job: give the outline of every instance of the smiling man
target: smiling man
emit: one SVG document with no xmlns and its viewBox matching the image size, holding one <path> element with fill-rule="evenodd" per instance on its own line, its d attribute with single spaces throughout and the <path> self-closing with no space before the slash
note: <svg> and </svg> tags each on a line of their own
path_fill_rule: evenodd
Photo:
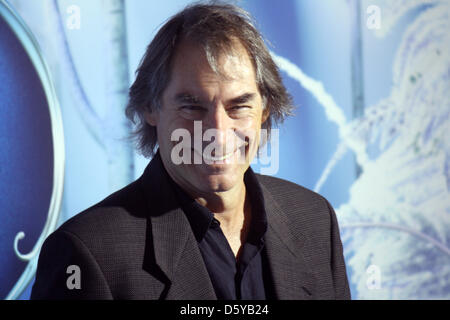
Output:
<svg viewBox="0 0 450 320">
<path fill-rule="evenodd" d="M 46 240 L 42 248 L 32 298 L 39 299 L 349 299 L 350 295 L 336 217 L 331 205 L 321 195 L 284 180 L 255 174 L 250 167 L 260 145 L 261 130 L 269 131 L 273 123 L 282 121 L 292 108 L 291 99 L 283 85 L 277 69 L 258 32 L 245 11 L 232 5 L 198 4 L 188 7 L 170 19 L 160 30 L 149 46 L 138 70 L 135 82 L 131 88 L 127 115 L 136 125 L 136 134 L 141 152 L 153 159 L 138 180 L 66 222 Z M 78 278 L 67 272 L 74 265 L 79 272 Z M 70 282 L 79 279 L 77 285 Z"/>
</svg>

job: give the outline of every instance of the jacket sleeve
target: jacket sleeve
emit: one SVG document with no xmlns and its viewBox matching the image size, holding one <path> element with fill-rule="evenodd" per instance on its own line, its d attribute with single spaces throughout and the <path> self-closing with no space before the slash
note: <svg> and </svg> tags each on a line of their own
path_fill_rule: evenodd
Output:
<svg viewBox="0 0 450 320">
<path fill-rule="evenodd" d="M 331 223 L 331 267 L 334 287 L 335 293 L 335 299 L 340 300 L 350 300 L 351 296 L 346 270 L 343 252 L 343 248 L 340 236 L 338 224 L 335 212 L 333 208 L 327 200 L 328 209 L 329 208 Z"/>
<path fill-rule="evenodd" d="M 66 231 L 57 231 L 48 237 L 41 248 L 36 275 L 36 279 L 31 294 L 31 300 L 97 300 L 112 299 L 113 297 L 103 274 L 93 255 L 82 241 L 75 235 Z"/>
</svg>

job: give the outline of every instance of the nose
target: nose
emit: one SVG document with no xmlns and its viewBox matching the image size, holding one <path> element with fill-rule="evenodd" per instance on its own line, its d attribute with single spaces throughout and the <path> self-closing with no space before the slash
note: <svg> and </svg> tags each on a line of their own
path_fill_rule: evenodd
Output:
<svg viewBox="0 0 450 320">
<path fill-rule="evenodd" d="M 224 107 L 219 105 L 215 105 L 208 113 L 204 124 L 204 130 L 212 129 L 214 138 L 215 138 L 215 143 L 220 146 L 225 146 L 230 138 L 230 133 L 234 131 L 233 124 L 233 120 L 229 116 L 226 111 Z"/>
<path fill-rule="evenodd" d="M 209 110 L 209 111 L 205 120 L 205 127 L 213 129 L 222 130 L 227 129 L 227 128 L 230 124 L 230 120 L 232 120 L 228 115 L 226 110 L 221 104 L 217 103 Z"/>
</svg>

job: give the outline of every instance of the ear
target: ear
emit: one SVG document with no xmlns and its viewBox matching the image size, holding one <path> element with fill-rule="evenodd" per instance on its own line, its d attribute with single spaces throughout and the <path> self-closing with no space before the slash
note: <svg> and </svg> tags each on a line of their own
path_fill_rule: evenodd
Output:
<svg viewBox="0 0 450 320">
<path fill-rule="evenodd" d="M 147 123 L 152 126 L 156 126 L 158 122 L 157 115 L 157 111 L 151 111 L 153 112 L 147 111 L 144 112 L 144 117 Z"/>
<path fill-rule="evenodd" d="M 263 111 L 262 115 L 262 119 L 261 124 L 264 124 L 269 117 L 270 116 L 270 112 L 268 107 L 266 107 Z"/>
</svg>

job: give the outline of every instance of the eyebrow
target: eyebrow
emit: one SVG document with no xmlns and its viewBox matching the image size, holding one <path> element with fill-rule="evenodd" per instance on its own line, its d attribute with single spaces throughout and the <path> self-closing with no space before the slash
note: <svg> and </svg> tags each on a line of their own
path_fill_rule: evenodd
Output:
<svg viewBox="0 0 450 320">
<path fill-rule="evenodd" d="M 181 103 L 196 104 L 200 104 L 200 98 L 196 96 L 192 95 L 188 93 L 180 93 L 175 96 L 175 100 Z"/>
<path fill-rule="evenodd" d="M 229 100 L 227 103 L 229 105 L 233 105 L 246 103 L 254 99 L 255 98 L 255 94 L 253 93 L 246 93 L 239 96 Z"/>
<path fill-rule="evenodd" d="M 175 96 L 175 100 L 178 102 L 182 103 L 195 104 L 199 104 L 201 103 L 201 99 L 197 96 L 193 95 L 189 93 L 180 93 Z M 254 99 L 256 94 L 252 93 L 245 93 L 241 95 L 231 99 L 227 101 L 226 105 L 233 105 L 246 103 Z"/>
</svg>

